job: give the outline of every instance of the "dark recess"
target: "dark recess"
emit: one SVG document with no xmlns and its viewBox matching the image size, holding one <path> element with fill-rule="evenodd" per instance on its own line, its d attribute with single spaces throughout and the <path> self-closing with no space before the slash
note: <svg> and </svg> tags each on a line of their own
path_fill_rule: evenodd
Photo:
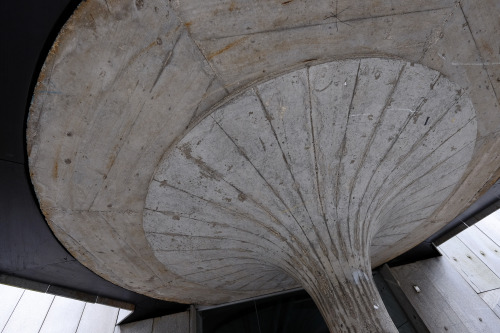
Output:
<svg viewBox="0 0 500 333">
<path fill-rule="evenodd" d="M 277 296 L 272 296 L 267 298 L 249 301 L 229 306 L 208 310 L 198 312 L 203 333 L 230 333 L 234 332 L 245 333 L 273 333 L 277 332 L 300 333 L 304 332 L 311 333 L 327 333 L 328 329 L 320 313 L 312 299 L 304 290 L 300 290 Z"/>
<path fill-rule="evenodd" d="M 0 282 L 7 283 L 85 300 L 111 304 L 113 300 L 134 304 L 136 310 L 125 322 L 129 322 L 187 310 L 187 305 L 157 300 L 127 290 L 110 283 L 89 270 L 72 257 L 54 236 L 41 213 L 29 176 L 25 137 L 26 121 L 33 91 L 39 72 L 47 54 L 60 29 L 81 1 L 75 0 L 24 0 L 22 1 L 1 1 L 0 6 L 0 86 L 1 106 L 0 140 Z"/>
<path fill-rule="evenodd" d="M 0 96 L 2 101 L 0 131 L 0 281 L 38 289 L 88 300 L 108 298 L 134 304 L 137 310 L 125 322 L 129 322 L 187 310 L 187 305 L 157 300 L 126 290 L 103 279 L 89 270 L 72 257 L 57 240 L 43 218 L 29 176 L 25 138 L 26 120 L 31 98 L 38 74 L 48 52 L 61 27 L 78 5 L 80 0 L 25 0 L 21 1 L 0 1 Z M 413 249 L 391 261 L 391 267 L 440 255 L 433 243 L 438 244 L 479 220 L 500 207 L 500 181 L 496 182 L 488 192 L 440 231 Z"/>
</svg>

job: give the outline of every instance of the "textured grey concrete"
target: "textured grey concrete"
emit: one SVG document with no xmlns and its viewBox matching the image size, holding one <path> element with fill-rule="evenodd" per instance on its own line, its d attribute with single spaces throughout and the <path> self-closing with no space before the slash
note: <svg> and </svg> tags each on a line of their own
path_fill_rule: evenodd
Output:
<svg viewBox="0 0 500 333">
<path fill-rule="evenodd" d="M 164 332 L 179 333 L 190 333 L 190 323 L 189 319 L 190 313 L 188 312 L 179 313 L 170 315 L 156 318 L 154 318 L 153 327 L 152 333 L 160 333 Z"/>
<path fill-rule="evenodd" d="M 469 100 L 458 86 L 443 78 L 441 74 L 418 65 L 395 60 L 364 59 L 326 63 L 292 72 L 251 88 L 217 109 L 191 130 L 160 163 L 152 182 L 146 202 L 144 217 L 146 236 L 157 258 L 174 272 L 188 280 L 216 289 L 255 291 L 292 288 L 297 280 L 315 299 L 331 328 L 341 330 L 339 323 L 351 328 L 362 323 L 385 331 L 385 325 L 369 321 L 369 314 L 380 308 L 382 303 L 370 278 L 370 253 L 374 257 L 417 228 L 451 192 L 462 176 L 472 156 L 477 131 L 475 113 Z M 339 315 L 339 309 L 351 309 L 349 322 Z"/>
<path fill-rule="evenodd" d="M 155 297 L 184 302 L 213 304 L 304 285 L 320 305 L 332 330 L 338 329 L 328 317 L 335 318 L 339 299 L 358 298 L 357 305 L 374 289 L 368 280 L 362 293 L 354 287 L 372 267 L 388 261 L 433 234 L 485 192 L 499 176 L 500 116 L 498 93 L 500 89 L 500 22 L 498 1 L 401 1 L 396 4 L 373 1 L 291 1 L 250 3 L 246 1 L 195 1 L 89 0 L 81 4 L 59 36 L 46 61 L 35 92 L 28 123 L 28 149 L 31 176 L 43 211 L 54 233 L 76 258 L 97 273 L 120 286 Z M 318 295 L 324 290 L 339 290 L 338 298 Z M 355 321 L 346 318 L 345 325 L 356 325 Z M 168 183 L 177 176 L 182 184 Z"/>
</svg>

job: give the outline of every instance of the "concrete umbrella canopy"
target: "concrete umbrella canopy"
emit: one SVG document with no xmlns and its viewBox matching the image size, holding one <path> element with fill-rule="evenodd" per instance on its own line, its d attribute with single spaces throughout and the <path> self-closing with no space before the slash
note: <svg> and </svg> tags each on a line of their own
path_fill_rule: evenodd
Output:
<svg viewBox="0 0 500 333">
<path fill-rule="evenodd" d="M 369 1 L 195 1 L 89 0 L 82 3 L 64 27 L 49 54 L 39 78 L 29 116 L 27 136 L 31 176 L 45 217 L 57 237 L 78 260 L 111 282 L 148 296 L 187 303 L 215 304 L 303 286 L 317 303 L 331 331 L 396 331 L 371 280 L 370 269 L 389 260 L 418 244 L 464 210 L 499 177 L 500 116 L 497 93 L 500 88 L 498 49 L 498 2 L 402 1 L 395 5 Z"/>
</svg>

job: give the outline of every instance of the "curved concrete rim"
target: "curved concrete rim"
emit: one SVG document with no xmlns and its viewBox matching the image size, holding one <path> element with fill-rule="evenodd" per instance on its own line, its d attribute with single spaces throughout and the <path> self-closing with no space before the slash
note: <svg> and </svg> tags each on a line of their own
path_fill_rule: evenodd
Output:
<svg viewBox="0 0 500 333">
<path fill-rule="evenodd" d="M 466 208 L 499 177 L 498 152 L 500 125 L 497 91 L 495 57 L 488 51 L 495 39 L 486 32 L 498 27 L 491 4 L 472 5 L 467 0 L 457 5 L 453 1 L 426 2 L 416 5 L 409 1 L 390 7 L 367 0 L 354 4 L 341 17 L 348 25 L 324 16 L 332 10 L 328 1 L 302 7 L 299 2 L 286 6 L 272 3 L 252 7 L 236 0 L 231 11 L 231 2 L 214 4 L 189 1 L 173 4 L 123 0 L 112 2 L 93 0 L 82 4 L 64 27 L 46 61 L 36 89 L 29 116 L 27 136 L 31 176 L 44 214 L 57 237 L 76 258 L 96 273 L 121 286 L 153 297 L 190 303 L 218 303 L 255 296 L 259 290 L 229 290 L 181 278 L 183 273 L 170 270 L 157 258 L 142 225 L 143 213 L 151 181 L 161 161 L 168 159 L 181 139 L 200 126 L 212 113 L 241 98 L 250 89 L 316 66 L 324 66 L 334 60 L 353 58 L 367 61 L 375 55 L 432 69 L 459 86 L 464 96 L 468 96 L 476 113 L 475 147 L 470 153 L 470 162 L 458 176 L 420 229 L 387 242 L 391 246 L 372 252 L 371 265 L 379 265 L 411 248 L 439 229 Z M 398 218 L 397 205 L 377 216 L 389 219 Z M 291 281 L 264 291 L 277 291 L 296 286 Z M 371 231 L 371 237 L 384 236 L 382 227 Z M 483 43 L 467 43 L 480 37 Z M 412 22 L 421 22 L 417 30 Z M 483 24 L 490 24 L 490 29 L 483 29 Z M 349 6 L 340 0 L 341 8 Z"/>
</svg>

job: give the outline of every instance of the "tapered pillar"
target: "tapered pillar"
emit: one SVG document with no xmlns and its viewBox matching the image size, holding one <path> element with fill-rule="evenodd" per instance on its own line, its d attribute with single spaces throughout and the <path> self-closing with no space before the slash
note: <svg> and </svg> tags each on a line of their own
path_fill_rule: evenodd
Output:
<svg viewBox="0 0 500 333">
<path fill-rule="evenodd" d="M 185 1 L 87 0 L 80 5 L 62 30 L 46 60 L 35 90 L 28 121 L 27 136 L 30 173 L 41 207 L 54 233 L 75 258 L 104 278 L 130 290 L 161 299 L 195 304 L 219 304 L 303 286 L 312 295 L 332 331 L 384 332 L 393 330 L 371 280 L 371 266 L 383 263 L 414 246 L 444 226 L 498 178 L 498 95 L 492 75 L 494 35 L 481 22 L 497 23 L 496 13 L 488 4 L 469 6 L 465 0 L 458 6 L 430 1 L 384 5 L 371 0 L 334 4 L 330 1 L 264 2 L 250 6 L 246 1 Z M 393 59 L 369 58 L 386 55 Z"/>
<path fill-rule="evenodd" d="M 322 314 L 328 327 L 331 332 L 398 332 L 388 313 L 380 297 L 372 278 L 371 270 L 368 266 L 363 269 L 349 267 L 344 271 L 340 271 L 321 272 L 317 271 L 315 275 L 308 281 L 303 281 L 304 288 L 312 297 Z"/>
<path fill-rule="evenodd" d="M 476 128 L 473 109 L 457 88 L 438 73 L 415 64 L 385 59 L 363 59 L 327 63 L 295 71 L 250 88 L 215 110 L 187 133 L 169 152 L 159 166 L 151 182 L 144 215 L 144 229 L 156 257 L 174 272 L 196 283 L 218 289 L 239 291 L 287 289 L 296 281 L 306 289 L 316 302 L 332 332 L 396 332 L 371 279 L 370 253 L 399 240 L 435 209 L 434 199 L 450 194 L 456 181 L 460 178 L 471 156 Z"/>
</svg>

